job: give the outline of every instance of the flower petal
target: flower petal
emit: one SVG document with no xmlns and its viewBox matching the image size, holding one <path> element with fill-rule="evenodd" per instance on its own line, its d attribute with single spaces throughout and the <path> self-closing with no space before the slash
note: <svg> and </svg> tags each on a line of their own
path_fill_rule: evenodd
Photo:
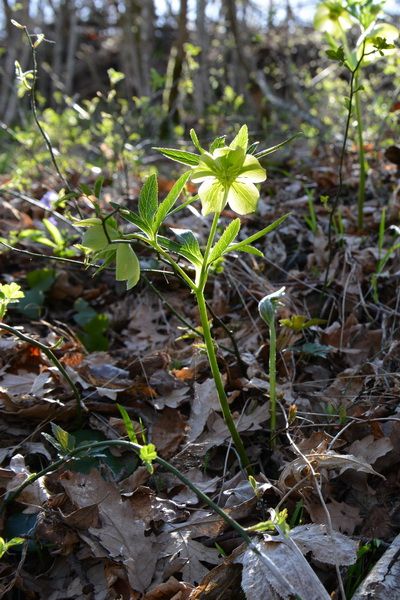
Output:
<svg viewBox="0 0 400 600">
<path fill-rule="evenodd" d="M 202 214 L 205 215 L 215 212 L 221 212 L 226 203 L 225 194 L 225 187 L 214 177 L 209 177 L 199 186 L 198 192 L 202 205 Z"/>
<path fill-rule="evenodd" d="M 250 155 L 246 155 L 240 174 L 240 177 L 246 177 L 250 182 L 256 183 L 263 182 L 267 178 L 266 171 L 260 164 L 258 160 L 254 156 Z"/>
<path fill-rule="evenodd" d="M 259 195 L 259 191 L 253 183 L 236 180 L 229 189 L 228 198 L 228 202 L 232 210 L 241 215 L 243 215 L 255 212 Z"/>
</svg>

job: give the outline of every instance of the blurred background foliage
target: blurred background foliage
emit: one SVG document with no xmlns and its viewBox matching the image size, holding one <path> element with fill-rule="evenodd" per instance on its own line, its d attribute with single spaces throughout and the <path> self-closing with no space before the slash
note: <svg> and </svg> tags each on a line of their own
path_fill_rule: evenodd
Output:
<svg viewBox="0 0 400 600">
<path fill-rule="evenodd" d="M 33 123 L 28 94 L 20 98 L 14 72 L 16 59 L 24 72 L 32 68 L 32 58 L 24 34 L 11 24 L 11 18 L 27 26 L 32 34 L 44 33 L 47 40 L 38 47 L 37 99 L 41 121 L 52 141 L 61 169 L 73 178 L 85 171 L 119 173 L 127 179 L 132 169 L 148 169 L 152 159 L 147 150 L 160 139 L 180 138 L 193 126 L 211 137 L 221 131 L 229 133 L 236 124 L 247 121 L 253 137 L 271 144 L 300 129 L 320 148 L 327 144 L 340 143 L 346 110 L 343 102 L 348 90 L 348 73 L 326 57 L 324 36 L 313 28 L 314 2 L 242 0 L 172 0 L 114 0 L 26 0 L 16 3 L 3 0 L 0 17 L 3 28 L 0 43 L 0 173 L 13 172 L 13 185 L 25 186 L 35 171 L 36 176 L 50 165 L 44 142 Z M 400 82 L 399 55 L 395 53 L 365 68 L 363 98 L 366 108 L 366 141 L 377 146 L 393 143 L 399 115 L 392 108 L 399 96 Z M 394 2 L 387 2 L 385 19 L 397 23 L 400 9 Z M 18 155 L 9 149 L 19 146 Z"/>
</svg>

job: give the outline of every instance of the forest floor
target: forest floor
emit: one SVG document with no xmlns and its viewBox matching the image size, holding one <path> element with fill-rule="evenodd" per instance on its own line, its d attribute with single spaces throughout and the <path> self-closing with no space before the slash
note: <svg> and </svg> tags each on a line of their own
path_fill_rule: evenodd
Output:
<svg viewBox="0 0 400 600">
<path fill-rule="evenodd" d="M 292 597 L 284 584 L 250 553 L 238 534 L 179 480 L 156 464 L 152 475 L 132 452 L 114 447 L 70 461 L 25 488 L 15 499 L 7 496 L 30 475 L 57 461 L 57 451 L 42 434 L 52 434 L 56 423 L 82 444 L 127 437 L 117 402 L 127 410 L 139 437 L 143 428 L 158 452 L 245 528 L 273 519 L 271 509 L 288 512 L 278 521 L 291 527 L 287 537 L 276 529 L 250 534 L 290 583 L 301 597 L 320 598 L 316 574 L 331 597 L 340 598 L 339 573 L 348 599 L 400 530 L 400 423 L 399 406 L 400 376 L 398 215 L 400 207 L 399 181 L 396 167 L 380 155 L 371 155 L 363 231 L 357 230 L 357 157 L 346 156 L 337 222 L 328 239 L 330 209 L 319 197 L 334 198 L 338 184 L 338 152 L 335 148 L 320 148 L 311 154 L 297 143 L 290 160 L 271 169 L 262 187 L 257 214 L 242 218 L 242 232 L 250 235 L 287 212 L 291 214 L 280 227 L 257 244 L 266 259 L 245 255 L 227 259 L 209 282 L 207 294 L 220 365 L 232 410 L 256 474 L 256 494 L 240 465 L 222 417 L 207 360 L 199 346 L 198 315 L 190 293 L 152 257 L 142 254 L 139 259 L 148 271 L 138 287 L 127 293 L 107 269 L 97 275 L 77 264 L 46 259 L 47 250 L 28 239 L 15 250 L 0 253 L 2 282 L 17 281 L 28 295 L 23 304 L 11 306 L 4 322 L 52 349 L 77 386 L 87 411 L 77 427 L 76 400 L 60 372 L 39 347 L 4 330 L 0 332 L 1 495 L 9 500 L 0 516 L 1 536 L 6 540 L 22 536 L 24 543 L 8 550 L 0 563 L 0 596 L 15 599 L 229 600 Z M 286 292 L 277 314 L 278 432 L 271 448 L 269 432 L 268 329 L 258 316 L 258 301 L 283 286 Z M 11 231 L 40 228 L 42 219 L 55 214 L 8 192 L 0 201 L 1 236 Z M 190 211 L 172 226 L 194 229 L 204 243 L 208 220 Z M 104 189 L 102 203 L 106 209 L 118 194 L 111 184 Z M 50 183 L 46 182 L 27 194 L 39 202 Z M 222 215 L 226 225 L 234 215 L 227 209 Z M 303 553 L 294 551 L 287 540 L 294 540 Z M 170 182 L 160 177 L 161 193 Z M 354 565 L 359 547 L 365 555 Z"/>
</svg>

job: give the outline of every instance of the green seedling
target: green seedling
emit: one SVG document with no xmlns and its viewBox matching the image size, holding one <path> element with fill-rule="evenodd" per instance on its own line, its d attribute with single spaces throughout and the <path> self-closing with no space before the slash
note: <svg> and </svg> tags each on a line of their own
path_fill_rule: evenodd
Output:
<svg viewBox="0 0 400 600">
<path fill-rule="evenodd" d="M 16 537 L 13 538 L 8 541 L 5 541 L 3 537 L 0 537 L 0 559 L 12 548 L 19 545 L 23 544 L 26 540 L 24 538 Z"/>
<path fill-rule="evenodd" d="M 166 148 L 157 148 L 163 155 L 187 166 L 188 170 L 178 179 L 164 200 L 159 203 L 156 174 L 151 175 L 144 183 L 139 195 L 137 213 L 112 202 L 113 209 L 124 219 L 134 226 L 134 233 L 125 234 L 118 224 L 116 215 L 102 216 L 98 204 L 94 204 L 96 216 L 90 219 L 80 220 L 76 224 L 86 229 L 82 239 L 82 245 L 94 260 L 102 260 L 101 270 L 106 265 L 115 264 L 117 280 L 126 282 L 127 289 L 134 287 L 140 279 L 140 264 L 132 244 L 143 244 L 148 246 L 166 262 L 189 288 L 197 302 L 205 349 L 215 383 L 223 415 L 243 466 L 251 473 L 250 462 L 232 416 L 217 360 L 216 345 L 212 335 L 205 297 L 205 288 L 214 264 L 227 254 L 244 252 L 263 257 L 263 253 L 252 244 L 275 229 L 286 219 L 285 215 L 248 238 L 237 241 L 241 225 L 240 218 L 233 219 L 216 240 L 221 214 L 227 205 L 241 216 L 256 211 L 259 191 L 256 185 L 266 179 L 266 171 L 258 161 L 287 142 L 253 154 L 256 145 L 249 146 L 247 126 L 243 125 L 229 146 L 223 136 L 217 137 L 207 150 L 202 147 L 195 132 L 191 130 L 191 138 L 197 153 Z M 165 228 L 169 217 L 184 209 L 200 198 L 203 216 L 213 215 L 206 245 L 203 250 L 195 232 L 185 229 Z M 199 186 L 197 194 L 176 206 L 178 199 L 184 192 L 189 178 Z"/>
<path fill-rule="evenodd" d="M 277 308 L 282 303 L 282 299 L 285 294 L 285 288 L 283 287 L 277 291 L 264 297 L 260 302 L 258 307 L 260 315 L 269 328 L 270 341 L 269 346 L 269 377 L 270 415 L 270 444 L 272 448 L 275 444 L 276 424 L 276 406 L 277 402 L 276 385 L 276 326 L 275 324 Z"/>
<path fill-rule="evenodd" d="M 325 33 L 330 48 L 326 53 L 328 57 L 347 69 L 350 74 L 350 89 L 349 96 L 344 99 L 348 116 L 346 125 L 345 142 L 347 137 L 354 104 L 355 112 L 360 175 L 359 179 L 357 209 L 357 221 L 359 229 L 363 229 L 363 214 L 368 166 L 366 160 L 364 146 L 364 130 L 361 99 L 362 86 L 361 77 L 362 68 L 372 59 L 382 57 L 389 52 L 394 50 L 393 42 L 398 36 L 398 29 L 390 24 L 380 22 L 383 2 L 352 0 L 326 0 L 318 5 L 314 20 L 314 24 L 317 29 Z M 356 42 L 352 43 L 355 29 L 357 33 Z"/>
<path fill-rule="evenodd" d="M 19 285 L 13 282 L 9 284 L 0 284 L 0 320 L 3 320 L 6 314 L 8 307 L 10 303 L 17 303 L 24 297 L 24 293 Z"/>
<path fill-rule="evenodd" d="M 318 226 L 316 213 L 315 208 L 315 191 L 306 189 L 307 203 L 309 214 L 305 217 L 305 221 L 308 227 L 313 234 L 316 234 Z"/>
</svg>

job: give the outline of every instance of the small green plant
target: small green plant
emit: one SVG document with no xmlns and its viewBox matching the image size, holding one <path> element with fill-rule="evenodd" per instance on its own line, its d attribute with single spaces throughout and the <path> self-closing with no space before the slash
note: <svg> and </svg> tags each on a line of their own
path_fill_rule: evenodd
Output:
<svg viewBox="0 0 400 600">
<path fill-rule="evenodd" d="M 24 293 L 19 285 L 14 282 L 8 284 L 0 284 L 0 322 L 5 317 L 8 307 L 9 303 L 16 303 L 20 301 L 20 299 L 24 298 Z"/>
<path fill-rule="evenodd" d="M 373 58 L 384 56 L 388 52 L 395 48 L 392 42 L 398 37 L 398 29 L 393 25 L 379 21 L 382 13 L 383 2 L 352 0 L 326 0 L 318 5 L 314 20 L 314 24 L 317 29 L 324 32 L 330 46 L 326 53 L 328 57 L 346 68 L 350 73 L 350 89 L 349 96 L 345 98 L 345 104 L 348 114 L 342 154 L 347 137 L 354 104 L 355 112 L 360 173 L 359 178 L 357 209 L 357 220 L 359 229 L 363 229 L 363 217 L 367 172 L 367 165 L 364 147 L 364 130 L 362 110 L 360 95 L 363 89 L 361 81 L 361 70 L 366 63 Z M 354 29 L 358 30 L 355 44 L 352 44 Z"/>
<path fill-rule="evenodd" d="M 305 217 L 305 221 L 308 227 L 314 235 L 317 231 L 318 226 L 316 213 L 315 208 L 315 191 L 306 189 L 307 203 L 309 214 Z"/>
<path fill-rule="evenodd" d="M 15 537 L 9 540 L 10 541 L 5 541 L 4 538 L 0 537 L 0 559 L 13 547 L 23 544 L 25 541 L 25 539 L 19 537 Z"/>
<path fill-rule="evenodd" d="M 381 541 L 378 539 L 374 539 L 369 542 L 361 545 L 360 546 L 357 552 L 357 559 L 356 563 L 348 567 L 344 583 L 345 586 L 346 598 L 350 600 L 363 580 L 364 580 L 370 570 L 378 558 L 379 558 Z"/>
<path fill-rule="evenodd" d="M 269 329 L 270 340 L 269 347 L 269 381 L 270 413 L 270 444 L 272 448 L 275 445 L 276 427 L 276 406 L 277 402 L 276 395 L 276 327 L 275 323 L 277 307 L 281 304 L 283 296 L 285 295 L 285 288 L 282 288 L 277 291 L 264 297 L 259 304 L 259 312 L 261 317 L 267 325 Z"/>
<path fill-rule="evenodd" d="M 77 225 L 87 228 L 82 238 L 82 245 L 94 260 L 102 260 L 101 268 L 114 262 L 116 266 L 116 280 L 125 281 L 128 289 L 136 285 L 140 276 L 140 263 L 131 243 L 140 243 L 151 247 L 164 261 L 168 263 L 192 292 L 197 302 L 204 342 L 201 346 L 207 354 L 224 418 L 243 466 L 251 473 L 251 466 L 231 413 L 217 359 L 216 345 L 212 335 L 205 297 L 205 288 L 214 264 L 229 253 L 247 252 L 259 256 L 264 255 L 252 244 L 279 226 L 288 215 L 285 215 L 253 235 L 241 241 L 235 241 L 240 231 L 241 223 L 239 217 L 230 222 L 217 241 L 215 240 L 220 220 L 221 213 L 227 204 L 241 216 L 256 211 L 259 192 L 255 184 L 266 180 L 266 171 L 258 161 L 284 144 L 253 154 L 256 145 L 249 146 L 247 126 L 243 126 L 231 143 L 227 146 L 224 136 L 216 137 L 207 151 L 202 147 L 195 132 L 191 130 L 191 139 L 198 153 L 159 147 L 160 152 L 169 158 L 190 167 L 177 181 L 163 201 L 159 203 L 156 174 L 151 175 L 145 182 L 139 195 L 138 213 L 113 203 L 114 210 L 137 229 L 134 233 L 126 234 L 122 231 L 115 216 L 101 214 L 98 202 L 93 203 L 95 217 L 76 221 Z M 164 235 L 165 223 L 169 216 L 182 210 L 197 199 L 201 201 L 203 215 L 214 215 L 204 250 L 200 246 L 197 236 L 193 231 L 170 227 L 171 236 Z M 198 194 L 175 206 L 179 197 L 184 191 L 189 178 L 199 185 Z M 177 257 L 184 260 L 189 269 L 179 263 Z M 94 194 L 98 199 L 99 193 Z"/>
</svg>

